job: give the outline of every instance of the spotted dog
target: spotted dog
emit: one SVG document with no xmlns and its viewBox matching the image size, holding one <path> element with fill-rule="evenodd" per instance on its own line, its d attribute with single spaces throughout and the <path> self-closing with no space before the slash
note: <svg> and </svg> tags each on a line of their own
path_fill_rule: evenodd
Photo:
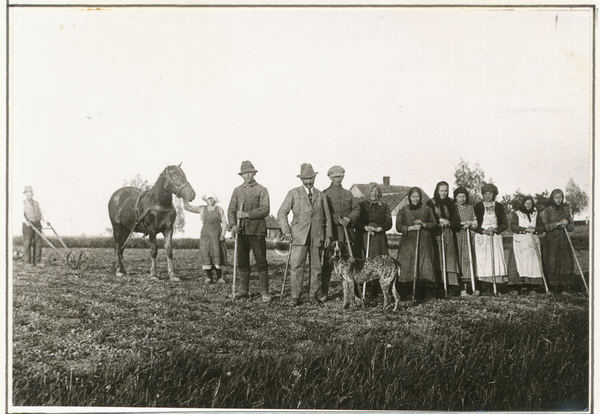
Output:
<svg viewBox="0 0 600 414">
<path fill-rule="evenodd" d="M 360 286 L 369 281 L 378 279 L 384 296 L 384 301 L 383 308 L 387 310 L 390 300 L 389 291 L 391 285 L 395 300 L 394 310 L 396 311 L 400 298 L 395 286 L 395 282 L 401 271 L 400 265 L 396 260 L 389 256 L 378 256 L 371 258 L 366 258 L 361 270 L 356 258 L 342 256 L 339 242 L 334 242 L 334 251 L 331 260 L 335 273 L 342 281 L 344 296 L 343 308 L 347 309 L 354 304 L 354 282 Z"/>
</svg>

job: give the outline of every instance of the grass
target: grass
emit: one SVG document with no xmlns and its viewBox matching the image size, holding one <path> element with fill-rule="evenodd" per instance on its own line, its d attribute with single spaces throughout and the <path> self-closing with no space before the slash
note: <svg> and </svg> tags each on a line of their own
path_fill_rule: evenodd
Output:
<svg viewBox="0 0 600 414">
<path fill-rule="evenodd" d="M 285 258 L 269 251 L 272 303 L 264 304 L 259 301 L 258 280 L 251 279 L 251 301 L 232 302 L 227 298 L 232 285 L 207 285 L 201 281 L 195 250 L 175 250 L 176 270 L 184 283 L 152 282 L 148 281 L 149 252 L 137 249 L 125 250 L 127 277 L 114 277 L 112 249 L 89 249 L 94 262 L 87 271 L 74 271 L 59 263 L 43 268 L 27 268 L 15 261 L 13 280 L 13 405 L 18 406 L 68 406 L 297 409 L 516 410 L 583 410 L 589 407 L 589 298 L 579 295 L 455 298 L 402 303 L 399 312 L 384 312 L 379 308 L 341 309 L 342 288 L 336 280 L 331 289 L 333 299 L 322 307 L 307 305 L 296 308 L 288 307 L 289 284 L 283 301 L 279 297 Z M 166 274 L 164 251 L 160 251 L 159 272 Z"/>
</svg>

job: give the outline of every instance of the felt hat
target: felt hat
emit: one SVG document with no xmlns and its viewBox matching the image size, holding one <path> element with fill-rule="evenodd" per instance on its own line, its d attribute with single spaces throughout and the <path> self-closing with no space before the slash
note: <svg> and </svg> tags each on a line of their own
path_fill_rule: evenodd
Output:
<svg viewBox="0 0 600 414">
<path fill-rule="evenodd" d="M 302 179 L 305 178 L 311 178 L 315 177 L 318 173 L 314 172 L 312 165 L 307 163 L 305 163 L 301 165 L 301 173 L 297 176 Z"/>
<path fill-rule="evenodd" d="M 338 165 L 335 165 L 328 170 L 327 174 L 329 177 L 336 176 L 344 175 L 346 173 L 345 172 L 344 168 Z"/>
<path fill-rule="evenodd" d="M 33 192 L 32 187 L 30 186 L 25 186 L 24 189 L 23 193 L 25 193 L 29 191 Z"/>
<path fill-rule="evenodd" d="M 237 174 L 241 175 L 248 172 L 257 172 L 253 165 L 250 161 L 243 161 L 241 165 L 240 172 Z"/>
</svg>

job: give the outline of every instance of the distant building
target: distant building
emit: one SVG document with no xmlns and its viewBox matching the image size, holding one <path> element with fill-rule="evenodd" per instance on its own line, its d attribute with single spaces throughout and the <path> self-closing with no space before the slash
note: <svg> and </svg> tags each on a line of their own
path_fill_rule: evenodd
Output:
<svg viewBox="0 0 600 414">
<path fill-rule="evenodd" d="M 279 223 L 275 217 L 271 215 L 270 215 L 266 217 L 267 233 L 267 238 L 275 238 L 280 236 L 281 232 L 281 227 Z"/>
<path fill-rule="evenodd" d="M 380 188 L 382 192 L 382 196 L 381 201 L 389 206 L 391 210 L 393 225 L 392 229 L 389 231 L 392 233 L 397 233 L 395 227 L 396 221 L 396 217 L 400 209 L 409 203 L 408 192 L 413 186 L 404 186 L 390 185 L 390 176 L 384 176 Z M 366 194 L 368 184 L 353 184 L 349 189 L 356 198 L 361 202 L 368 199 L 368 194 Z M 424 205 L 430 198 L 421 188 L 423 196 L 422 201 Z"/>
</svg>

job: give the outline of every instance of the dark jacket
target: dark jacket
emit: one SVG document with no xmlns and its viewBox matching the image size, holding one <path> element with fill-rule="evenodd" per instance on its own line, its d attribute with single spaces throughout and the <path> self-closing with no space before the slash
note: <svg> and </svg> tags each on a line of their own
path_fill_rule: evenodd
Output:
<svg viewBox="0 0 600 414">
<path fill-rule="evenodd" d="M 448 208 L 448 213 L 447 218 L 450 223 L 450 227 L 453 231 L 458 232 L 461 230 L 461 224 L 460 215 L 456 206 L 453 202 Z M 433 235 L 441 235 L 441 228 L 439 225 L 440 217 L 441 217 L 436 209 L 435 204 L 433 199 L 431 199 L 426 202 L 426 206 L 428 206 L 432 211 L 436 220 L 436 226 L 433 231 Z"/>
<path fill-rule="evenodd" d="M 495 202 L 495 212 L 497 219 L 497 234 L 504 232 L 508 227 L 508 222 L 506 214 L 503 206 L 500 202 Z M 482 225 L 485 212 L 485 208 L 482 201 L 474 205 L 474 212 L 476 216 L 478 224 L 478 227 L 475 231 L 480 234 L 483 234 L 483 230 Z"/>
</svg>

